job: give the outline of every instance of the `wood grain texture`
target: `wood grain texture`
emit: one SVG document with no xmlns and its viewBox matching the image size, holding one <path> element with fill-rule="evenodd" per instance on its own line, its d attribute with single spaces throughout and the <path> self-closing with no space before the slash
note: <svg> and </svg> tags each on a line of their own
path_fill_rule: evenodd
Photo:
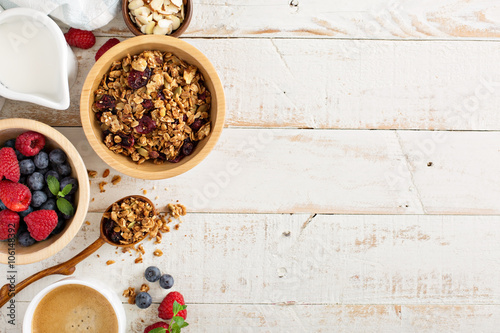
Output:
<svg viewBox="0 0 500 333">
<path fill-rule="evenodd" d="M 113 170 L 105 180 L 100 175 L 108 167 L 91 149 L 80 128 L 59 128 L 72 141 L 86 162 L 87 169 L 98 170 L 98 177 L 92 179 L 90 211 L 101 212 L 111 203 L 124 195 L 141 194 L 145 189 L 149 198 L 164 205 L 168 202 L 179 200 L 188 206 L 190 211 L 203 212 L 274 213 L 294 213 L 401 214 L 499 214 L 500 178 L 496 171 L 499 164 L 500 134 L 496 132 L 367 131 L 225 129 L 217 146 L 201 164 L 184 174 L 171 179 L 146 182 L 123 175 L 119 185 L 110 184 L 112 176 L 120 173 Z M 105 192 L 101 193 L 97 184 L 106 180 Z"/>
<path fill-rule="evenodd" d="M 296 37 L 315 38 L 359 38 L 386 39 L 438 39 L 477 38 L 498 38 L 500 34 L 500 9 L 497 2 L 492 0 L 444 0 L 440 1 L 396 0 L 392 1 L 378 0 L 325 1 L 321 0 L 263 0 L 250 3 L 233 0 L 199 0 L 194 2 L 193 18 L 187 30 L 183 33 L 182 37 L 249 37 L 253 38 L 266 37 L 292 38 Z M 116 19 L 98 31 L 99 35 L 131 35 L 120 14 Z"/>
<path fill-rule="evenodd" d="M 214 332 L 214 325 L 209 318 L 219 312 L 221 331 L 232 332 L 249 327 L 257 332 L 294 332 L 293 327 L 303 322 L 315 332 L 332 332 L 331 327 L 339 327 L 339 331 L 359 330 L 403 331 L 446 332 L 453 331 L 466 332 L 472 328 L 483 328 L 483 332 L 493 332 L 493 325 L 500 320 L 500 287 L 496 282 L 500 277 L 499 259 L 500 235 L 497 218 L 485 216 L 374 216 L 287 214 L 190 214 L 185 216 L 179 230 L 165 234 L 162 244 L 144 243 L 145 252 L 143 264 L 133 264 L 135 256 L 106 245 L 77 266 L 76 275 L 80 277 L 95 277 L 97 271 L 101 281 L 115 290 L 120 295 L 128 286 L 137 287 L 146 282 L 142 277 L 146 266 L 157 265 L 175 277 L 174 289 L 183 292 L 189 307 L 188 321 L 193 325 L 189 331 Z M 32 272 L 65 260 L 88 245 L 99 233 L 100 213 L 90 213 L 87 218 L 91 225 L 84 224 L 74 241 L 54 257 L 46 261 L 18 268 L 18 278 L 22 279 Z M 144 328 L 141 318 L 147 323 L 155 320 L 157 305 L 167 293 L 156 284 L 150 284 L 154 305 L 146 311 L 127 305 L 127 313 L 132 333 Z M 16 299 L 17 304 L 30 301 L 39 290 L 60 278 L 52 275 L 28 287 Z M 152 253 L 157 247 L 165 253 L 163 257 L 154 257 Z M 108 266 L 106 260 L 116 260 L 115 264 Z M 2 308 L 2 325 L 6 318 Z"/>
<path fill-rule="evenodd" d="M 242 39 L 230 40 L 186 39 L 189 43 L 201 50 L 213 64 L 223 83 L 227 102 L 226 125 L 230 127 L 273 127 L 355 129 L 433 129 L 456 130 L 495 130 L 500 128 L 500 116 L 496 106 L 500 104 L 500 64 L 497 60 L 500 52 L 495 42 L 404 41 L 300 40 Z M 78 78 L 71 90 L 71 107 L 65 111 L 52 110 L 24 102 L 7 101 L 0 113 L 0 118 L 23 117 L 39 120 L 54 126 L 80 126 L 79 101 L 84 80 L 93 63 L 96 50 L 105 42 L 106 38 L 98 38 L 97 44 L 89 51 L 75 49 L 79 64 Z"/>
</svg>

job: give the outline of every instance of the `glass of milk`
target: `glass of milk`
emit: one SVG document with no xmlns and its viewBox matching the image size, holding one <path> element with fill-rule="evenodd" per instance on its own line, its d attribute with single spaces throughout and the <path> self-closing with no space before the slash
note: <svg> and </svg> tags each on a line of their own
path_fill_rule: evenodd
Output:
<svg viewBox="0 0 500 333">
<path fill-rule="evenodd" d="M 14 8 L 0 12 L 0 95 L 6 98 L 34 103 L 51 108 L 63 110 L 68 108 L 70 103 L 69 86 L 76 79 L 77 68 L 77 61 L 72 51 L 67 44 L 62 32 L 55 22 L 41 12 L 27 8 Z"/>
</svg>

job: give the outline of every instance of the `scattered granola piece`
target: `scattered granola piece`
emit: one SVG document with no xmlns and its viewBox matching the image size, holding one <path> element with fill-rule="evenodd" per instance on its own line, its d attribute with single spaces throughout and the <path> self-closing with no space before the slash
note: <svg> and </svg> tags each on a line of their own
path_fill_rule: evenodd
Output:
<svg viewBox="0 0 500 333">
<path fill-rule="evenodd" d="M 178 230 L 180 226 L 179 224 L 176 224 L 174 227 L 175 230 Z"/>
<path fill-rule="evenodd" d="M 121 180 L 121 176 L 117 175 L 115 175 L 114 177 L 113 175 L 112 181 L 111 181 L 113 185 L 114 185 L 118 184 Z"/>
<path fill-rule="evenodd" d="M 147 190 L 145 189 L 143 189 L 143 194 L 146 195 L 147 194 Z"/>
<path fill-rule="evenodd" d="M 85 223 L 86 225 L 90 225 L 92 224 L 88 221 L 86 221 Z"/>
<path fill-rule="evenodd" d="M 159 198 L 159 196 L 157 196 L 156 195 L 155 200 L 158 200 Z"/>
<path fill-rule="evenodd" d="M 143 292 L 148 292 L 150 288 L 149 287 L 147 284 L 142 284 L 140 288 L 140 291 Z"/>
<path fill-rule="evenodd" d="M 100 255 L 99 254 L 95 255 L 99 258 L 100 258 Z"/>
<path fill-rule="evenodd" d="M 184 205 L 180 204 L 173 204 L 169 203 L 167 206 L 168 209 L 174 218 L 178 218 L 181 216 L 185 216 L 186 214 L 186 208 Z"/>
<path fill-rule="evenodd" d="M 158 257 L 160 257 L 164 254 L 163 253 L 160 249 L 156 249 L 153 254 Z"/>
<path fill-rule="evenodd" d="M 93 198 L 92 197 L 91 202 L 94 202 L 95 198 Z"/>
<path fill-rule="evenodd" d="M 140 244 L 137 246 L 137 250 L 143 255 L 145 254 L 145 251 L 142 244 Z"/>
<path fill-rule="evenodd" d="M 136 264 L 144 262 L 143 261 L 143 259 L 141 255 L 138 255 L 140 256 L 136 258 L 134 262 L 136 263 Z"/>
<path fill-rule="evenodd" d="M 95 178 L 97 175 L 97 171 L 93 170 L 87 170 L 88 174 L 89 177 L 91 178 Z"/>
<path fill-rule="evenodd" d="M 104 178 L 108 177 L 110 173 L 110 170 L 109 169 L 105 169 L 102 176 Z"/>
<path fill-rule="evenodd" d="M 107 185 L 107 182 L 103 181 L 99 183 L 100 194 L 101 193 L 102 193 L 106 191 L 104 188 L 105 185 Z"/>
<path fill-rule="evenodd" d="M 108 265 L 111 265 L 115 263 L 115 261 L 113 260 L 109 260 L 105 263 Z"/>
<path fill-rule="evenodd" d="M 127 289 L 125 289 L 122 295 L 127 298 L 128 298 L 128 303 L 131 304 L 135 304 L 135 299 L 136 293 L 134 288 L 130 287 Z"/>
</svg>

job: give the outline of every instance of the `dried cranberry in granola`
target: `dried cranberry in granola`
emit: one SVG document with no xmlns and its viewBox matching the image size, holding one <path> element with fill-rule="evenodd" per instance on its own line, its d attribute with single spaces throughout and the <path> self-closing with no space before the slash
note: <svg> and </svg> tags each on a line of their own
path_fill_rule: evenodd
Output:
<svg viewBox="0 0 500 333">
<path fill-rule="evenodd" d="M 194 151 L 197 142 L 209 135 L 211 130 L 210 116 L 211 94 L 205 85 L 203 76 L 199 70 L 170 53 L 155 51 L 145 51 L 140 54 L 126 57 L 113 63 L 110 69 L 103 78 L 98 88 L 94 93 L 95 101 L 93 110 L 104 134 L 104 143 L 111 151 L 128 156 L 139 164 L 149 160 L 157 164 L 168 162 L 176 163 Z"/>
</svg>

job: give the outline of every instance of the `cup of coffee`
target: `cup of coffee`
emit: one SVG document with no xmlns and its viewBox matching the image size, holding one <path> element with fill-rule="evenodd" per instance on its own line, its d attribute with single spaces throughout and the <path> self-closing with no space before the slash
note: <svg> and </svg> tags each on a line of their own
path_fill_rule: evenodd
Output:
<svg viewBox="0 0 500 333">
<path fill-rule="evenodd" d="M 123 306 L 117 295 L 108 287 L 97 280 L 69 277 L 50 285 L 39 292 L 33 299 L 27 309 L 23 323 L 23 332 L 43 333 L 48 332 L 92 332 L 125 333 L 126 318 Z"/>
</svg>

